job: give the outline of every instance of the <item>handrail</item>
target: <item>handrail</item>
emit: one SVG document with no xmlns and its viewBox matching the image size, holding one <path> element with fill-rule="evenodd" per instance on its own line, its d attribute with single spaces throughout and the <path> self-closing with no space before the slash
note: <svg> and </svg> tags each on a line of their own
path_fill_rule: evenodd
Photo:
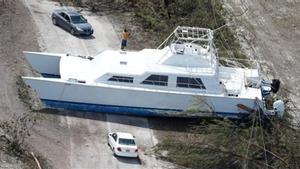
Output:
<svg viewBox="0 0 300 169">
<path fill-rule="evenodd" d="M 171 43 L 175 43 L 174 42 L 179 40 L 184 41 L 189 41 L 192 43 L 199 41 L 202 41 L 212 43 L 213 35 L 213 31 L 209 29 L 205 28 L 193 27 L 177 26 L 173 32 L 157 47 L 157 49 L 161 49 L 174 35 L 174 38 Z M 179 32 L 180 31 L 182 32 Z M 208 38 L 205 38 L 206 37 Z"/>
<path fill-rule="evenodd" d="M 160 47 L 162 46 L 170 39 L 168 38 L 172 38 L 171 37 L 175 32 L 179 26 L 177 26 L 177 27 L 164 41 L 156 48 L 158 49 L 162 48 Z"/>
</svg>

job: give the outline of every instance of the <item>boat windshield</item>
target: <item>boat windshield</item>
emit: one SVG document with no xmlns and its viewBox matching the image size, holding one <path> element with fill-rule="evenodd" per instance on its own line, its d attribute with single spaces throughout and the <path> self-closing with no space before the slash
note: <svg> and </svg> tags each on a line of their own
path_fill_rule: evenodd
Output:
<svg viewBox="0 0 300 169">
<path fill-rule="evenodd" d="M 71 16 L 72 23 L 77 24 L 83 23 L 87 23 L 86 19 L 84 17 L 80 15 L 76 16 Z"/>
<path fill-rule="evenodd" d="M 124 145 L 135 145 L 135 141 L 133 139 L 129 139 L 119 138 L 119 144 Z"/>
</svg>

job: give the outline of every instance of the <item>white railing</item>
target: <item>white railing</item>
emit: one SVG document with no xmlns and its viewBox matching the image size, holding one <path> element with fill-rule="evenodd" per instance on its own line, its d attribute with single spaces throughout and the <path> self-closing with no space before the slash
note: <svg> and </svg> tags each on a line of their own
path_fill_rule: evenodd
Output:
<svg viewBox="0 0 300 169">
<path fill-rule="evenodd" d="M 175 43 L 179 41 L 183 42 L 194 43 L 204 42 L 211 44 L 213 39 L 213 31 L 209 29 L 205 28 L 193 27 L 179 26 L 157 47 L 157 49 L 161 49 L 171 44 L 171 43 Z"/>
</svg>

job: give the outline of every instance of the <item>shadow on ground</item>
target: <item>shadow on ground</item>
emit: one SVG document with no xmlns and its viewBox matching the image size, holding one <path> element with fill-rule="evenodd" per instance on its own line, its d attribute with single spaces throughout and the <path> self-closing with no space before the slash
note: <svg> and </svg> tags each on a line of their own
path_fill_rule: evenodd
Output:
<svg viewBox="0 0 300 169">
<path fill-rule="evenodd" d="M 79 39 L 90 40 L 96 39 L 95 36 L 91 35 L 73 35 L 70 33 L 71 32 L 59 26 L 55 25 L 53 25 L 59 28 L 67 33 L 68 33 L 73 36 Z"/>
<path fill-rule="evenodd" d="M 182 132 L 187 131 L 190 126 L 194 124 L 195 124 L 201 120 L 200 118 L 190 118 L 168 117 L 151 117 L 133 116 L 114 114 L 110 114 L 110 116 L 115 116 L 119 118 L 107 118 L 106 113 L 86 112 L 78 111 L 74 111 L 59 109 L 53 109 L 45 108 L 43 109 L 34 111 L 37 113 L 41 113 L 60 116 L 67 116 L 86 119 L 102 121 L 107 121 L 112 123 L 116 123 L 135 126 L 138 127 L 148 128 L 158 130 L 174 131 L 178 131 Z M 144 123 L 140 121 L 144 118 L 145 118 L 147 119 L 149 123 Z"/>
<path fill-rule="evenodd" d="M 84 35 L 76 35 L 76 37 L 80 39 L 89 40 L 96 39 L 95 36 L 91 35 L 90 36 Z"/>
<path fill-rule="evenodd" d="M 141 165 L 142 163 L 139 157 L 137 158 L 122 157 L 115 156 L 116 159 L 120 162 L 130 164 L 137 165 Z"/>
</svg>

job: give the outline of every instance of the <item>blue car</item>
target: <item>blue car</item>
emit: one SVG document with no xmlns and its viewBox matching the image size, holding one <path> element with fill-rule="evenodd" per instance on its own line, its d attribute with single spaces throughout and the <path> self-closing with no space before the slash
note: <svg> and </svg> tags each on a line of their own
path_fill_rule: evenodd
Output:
<svg viewBox="0 0 300 169">
<path fill-rule="evenodd" d="M 57 25 L 68 31 L 73 35 L 92 35 L 93 33 L 94 32 L 92 27 L 82 15 L 77 12 L 73 11 L 61 10 L 55 10 L 52 14 L 52 23 L 55 25 Z"/>
</svg>

